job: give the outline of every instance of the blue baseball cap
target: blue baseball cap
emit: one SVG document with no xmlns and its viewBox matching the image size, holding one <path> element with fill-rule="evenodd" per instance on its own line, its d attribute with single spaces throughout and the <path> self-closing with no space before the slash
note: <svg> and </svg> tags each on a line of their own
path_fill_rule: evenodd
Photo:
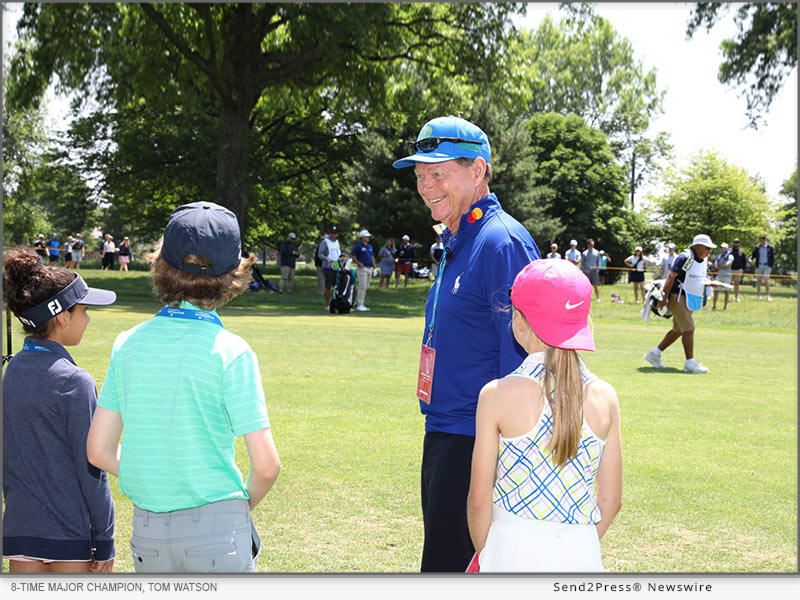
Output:
<svg viewBox="0 0 800 600">
<path fill-rule="evenodd" d="M 169 265 L 182 271 L 204 275 L 218 276 L 228 273 L 240 265 L 241 257 L 241 243 L 239 226 L 235 214 L 226 208 L 211 202 L 196 202 L 180 206 L 174 210 L 164 232 L 161 255 Z M 183 259 L 188 255 L 203 256 L 211 261 L 211 267 L 203 267 L 185 264 Z"/>
<path fill-rule="evenodd" d="M 438 117 L 427 122 L 420 131 L 416 141 L 410 144 L 414 153 L 393 163 L 394 168 L 412 167 L 416 163 L 438 163 L 463 158 L 475 159 L 480 156 L 489 164 L 491 156 L 491 149 L 487 135 L 477 126 L 461 118 L 452 115 L 445 117 Z"/>
</svg>

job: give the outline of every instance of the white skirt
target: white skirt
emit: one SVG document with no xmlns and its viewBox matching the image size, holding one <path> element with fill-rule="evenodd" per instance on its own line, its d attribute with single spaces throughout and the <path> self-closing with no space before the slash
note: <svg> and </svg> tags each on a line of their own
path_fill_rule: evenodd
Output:
<svg viewBox="0 0 800 600">
<path fill-rule="evenodd" d="M 494 505 L 492 521 L 485 546 L 479 557 L 480 572 L 570 572 L 579 573 L 603 571 L 599 540 L 595 525 L 567 524 L 523 518 Z"/>
</svg>

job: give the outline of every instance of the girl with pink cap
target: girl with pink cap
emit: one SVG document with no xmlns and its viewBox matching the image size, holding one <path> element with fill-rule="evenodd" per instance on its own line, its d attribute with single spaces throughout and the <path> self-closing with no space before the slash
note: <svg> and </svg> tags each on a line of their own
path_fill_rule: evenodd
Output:
<svg viewBox="0 0 800 600">
<path fill-rule="evenodd" d="M 513 307 L 512 334 L 529 355 L 517 369 L 506 377 L 489 382 L 480 393 L 476 419 L 476 433 L 468 506 L 469 528 L 481 572 L 594 572 L 603 570 L 599 542 L 621 507 L 622 470 L 619 405 L 614 388 L 589 372 L 576 350 L 595 350 L 589 314 L 591 303 L 591 283 L 577 267 L 567 261 L 535 260 L 516 276 L 511 293 Z"/>
</svg>

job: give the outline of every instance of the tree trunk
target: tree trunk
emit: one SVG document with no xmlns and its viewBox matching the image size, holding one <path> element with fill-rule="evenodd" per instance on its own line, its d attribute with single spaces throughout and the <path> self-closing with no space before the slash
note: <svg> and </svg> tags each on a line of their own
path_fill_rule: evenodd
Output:
<svg viewBox="0 0 800 600">
<path fill-rule="evenodd" d="M 216 198 L 217 203 L 228 208 L 236 214 L 242 234 L 244 236 L 244 217 L 245 197 L 248 161 L 248 140 L 250 109 L 244 106 L 239 106 L 223 103 L 219 117 L 219 135 L 217 149 Z"/>
</svg>

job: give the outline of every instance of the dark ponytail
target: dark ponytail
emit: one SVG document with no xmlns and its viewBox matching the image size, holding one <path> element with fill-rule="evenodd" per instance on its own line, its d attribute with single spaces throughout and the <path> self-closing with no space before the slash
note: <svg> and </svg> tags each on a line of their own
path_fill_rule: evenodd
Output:
<svg viewBox="0 0 800 600">
<path fill-rule="evenodd" d="M 49 299 L 75 280 L 75 273 L 60 267 L 52 267 L 41 265 L 39 255 L 24 249 L 14 249 L 4 256 L 3 296 L 6 307 L 18 316 L 25 311 Z M 23 324 L 23 330 L 32 337 L 46 338 L 55 320 L 51 319 L 35 327 Z M 70 311 L 75 308 L 71 306 Z"/>
</svg>

